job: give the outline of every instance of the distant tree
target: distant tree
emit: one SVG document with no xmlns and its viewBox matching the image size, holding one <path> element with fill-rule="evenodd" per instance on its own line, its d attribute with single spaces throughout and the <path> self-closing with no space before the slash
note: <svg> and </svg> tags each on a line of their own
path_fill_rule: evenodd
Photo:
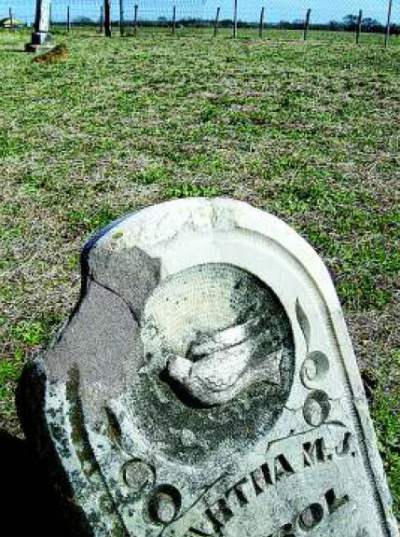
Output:
<svg viewBox="0 0 400 537">
<path fill-rule="evenodd" d="M 369 17 L 363 19 L 363 29 L 368 32 L 379 32 L 384 31 L 384 27 L 383 26 L 380 22 L 375 19 L 369 18 Z"/>
<path fill-rule="evenodd" d="M 94 24 L 94 23 L 91 18 L 84 16 L 80 16 L 75 18 L 74 17 L 73 23 L 79 25 L 90 25 Z"/>
<path fill-rule="evenodd" d="M 328 24 L 329 30 L 332 31 L 338 31 L 343 29 L 343 24 L 337 21 L 333 20 L 331 20 Z"/>
<path fill-rule="evenodd" d="M 304 20 L 300 19 L 296 19 L 291 23 L 291 27 L 295 29 L 302 29 L 304 26 Z"/>
<path fill-rule="evenodd" d="M 232 24 L 232 19 L 222 19 L 220 22 L 220 27 L 226 28 L 231 26 Z"/>
<path fill-rule="evenodd" d="M 400 32 L 400 26 L 397 24 L 392 24 L 391 27 L 391 31 L 392 35 L 394 35 L 399 36 Z"/>
<path fill-rule="evenodd" d="M 353 31 L 356 29 L 358 20 L 358 16 L 357 15 L 349 14 L 350 15 L 346 15 L 343 19 L 343 23 L 347 31 L 348 30 Z"/>
<path fill-rule="evenodd" d="M 313 23 L 312 25 L 313 29 L 319 30 L 342 31 L 355 31 L 357 27 L 359 15 L 349 14 L 340 21 L 332 20 L 327 23 Z M 375 19 L 369 18 L 363 18 L 363 31 L 368 32 L 382 32 L 386 29 L 380 22 Z M 282 20 L 277 24 L 273 25 L 283 29 L 289 29 L 298 30 L 304 27 L 304 19 L 296 19 L 292 21 Z M 392 34 L 396 35 L 400 35 L 400 25 L 392 24 L 391 29 Z M 227 19 L 220 21 L 220 26 L 231 26 L 233 20 Z M 255 24 L 241 21 L 240 26 L 251 26 Z"/>
<path fill-rule="evenodd" d="M 290 27 L 290 22 L 284 20 L 280 20 L 278 24 L 279 27 L 282 28 L 286 28 Z"/>
</svg>

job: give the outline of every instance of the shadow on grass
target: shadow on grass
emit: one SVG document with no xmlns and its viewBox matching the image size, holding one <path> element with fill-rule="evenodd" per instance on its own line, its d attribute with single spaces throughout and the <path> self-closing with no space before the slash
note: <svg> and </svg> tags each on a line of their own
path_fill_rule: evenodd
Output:
<svg viewBox="0 0 400 537">
<path fill-rule="evenodd" d="M 4 431 L 0 431 L 0 465 L 1 487 L 2 491 L 0 537 L 66 537 L 71 534 L 65 528 L 65 522 L 54 492 L 44 479 L 37 459 L 28 447 L 26 442 L 10 435 Z"/>
</svg>

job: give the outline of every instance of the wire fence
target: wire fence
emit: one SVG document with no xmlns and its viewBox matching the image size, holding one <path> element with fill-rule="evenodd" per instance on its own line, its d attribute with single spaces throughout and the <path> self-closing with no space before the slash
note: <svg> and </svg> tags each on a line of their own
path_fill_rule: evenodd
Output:
<svg viewBox="0 0 400 537">
<path fill-rule="evenodd" d="M 261 33 L 268 28 L 301 30 L 306 39 L 308 32 L 308 22 L 310 31 L 319 30 L 386 33 L 388 29 L 388 16 L 390 11 L 390 34 L 400 35 L 400 0 L 321 0 L 110 0 L 110 23 L 123 35 L 136 34 L 140 31 L 165 28 L 177 33 L 183 29 L 198 28 L 210 28 L 213 33 L 228 28 L 237 36 L 243 28 L 257 28 Z M 53 31 L 73 31 L 74 27 L 85 28 L 90 31 L 99 33 L 104 30 L 105 15 L 104 10 L 104 0 L 52 0 L 51 11 L 51 26 Z M 0 28 L 12 30 L 33 26 L 37 0 L 0 0 Z"/>
</svg>

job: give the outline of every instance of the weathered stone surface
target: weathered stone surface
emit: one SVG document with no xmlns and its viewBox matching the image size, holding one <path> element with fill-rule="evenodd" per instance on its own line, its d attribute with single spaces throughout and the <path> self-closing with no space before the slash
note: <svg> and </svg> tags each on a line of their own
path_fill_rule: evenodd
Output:
<svg viewBox="0 0 400 537">
<path fill-rule="evenodd" d="M 53 473 L 67 504 L 73 507 L 77 535 L 125 535 L 135 537 L 191 537 L 202 536 L 253 537 L 311 536 L 324 537 L 398 537 L 389 495 L 359 374 L 337 297 L 326 268 L 311 247 L 282 222 L 272 216 L 235 201 L 191 199 L 161 204 L 122 219 L 91 240 L 82 253 L 82 295 L 76 310 L 47 353 L 27 368 L 19 389 L 19 407 L 24 428 Z"/>
</svg>

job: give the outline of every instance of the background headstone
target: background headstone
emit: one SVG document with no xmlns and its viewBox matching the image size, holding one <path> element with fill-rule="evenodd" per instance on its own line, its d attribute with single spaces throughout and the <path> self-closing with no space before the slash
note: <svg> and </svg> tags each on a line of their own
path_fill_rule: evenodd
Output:
<svg viewBox="0 0 400 537">
<path fill-rule="evenodd" d="M 49 38 L 50 17 L 51 9 L 51 0 L 36 0 L 36 11 L 35 16 L 34 31 L 31 36 L 31 42 L 26 45 L 26 51 L 32 52 L 36 52 L 42 45 L 44 45 Z"/>
<path fill-rule="evenodd" d="M 19 389 L 19 408 L 24 429 L 51 470 L 66 504 L 72 506 L 77 534 L 179 537 L 211 536 L 244 537 L 318 536 L 326 537 L 397 537 L 398 533 L 363 389 L 338 299 L 326 268 L 312 248 L 281 220 L 242 203 L 223 199 L 210 200 L 192 199 L 171 202 L 145 209 L 108 227 L 85 246 L 82 257 L 83 275 L 81 301 L 49 351 L 27 367 Z"/>
</svg>

